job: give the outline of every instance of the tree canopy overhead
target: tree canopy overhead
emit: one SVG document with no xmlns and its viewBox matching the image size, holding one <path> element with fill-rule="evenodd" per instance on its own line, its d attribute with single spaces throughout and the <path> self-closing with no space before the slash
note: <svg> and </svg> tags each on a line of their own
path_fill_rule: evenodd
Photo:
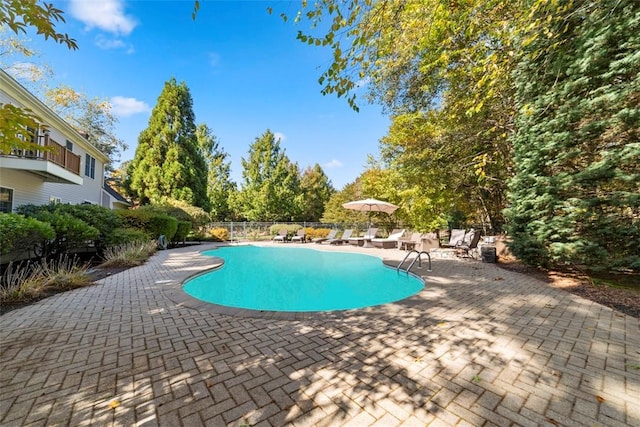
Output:
<svg viewBox="0 0 640 427">
<path fill-rule="evenodd" d="M 452 2 L 445 0 L 352 0 L 304 3 L 296 19 L 305 19 L 312 25 L 309 31 L 298 33 L 298 40 L 313 45 L 325 46 L 333 51 L 333 60 L 319 78 L 323 93 L 346 97 L 351 106 L 357 110 L 357 94 L 364 89 L 368 95 L 366 99 L 383 105 L 392 116 L 392 124 L 388 136 L 381 141 L 382 166 L 397 170 L 396 180 L 403 185 L 402 199 L 397 202 L 432 218 L 414 218 L 421 227 L 437 224 L 446 212 L 460 206 L 477 213 L 476 220 L 495 230 L 501 229 L 504 222 L 502 210 L 506 203 L 506 181 L 512 174 L 511 146 L 508 139 L 514 127 L 514 89 L 509 77 L 514 65 L 514 35 L 525 13 L 525 1 L 483 0 Z"/>
</svg>

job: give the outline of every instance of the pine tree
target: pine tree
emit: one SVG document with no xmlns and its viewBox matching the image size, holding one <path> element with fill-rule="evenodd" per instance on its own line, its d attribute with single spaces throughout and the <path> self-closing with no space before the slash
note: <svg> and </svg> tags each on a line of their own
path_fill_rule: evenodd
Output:
<svg viewBox="0 0 640 427">
<path fill-rule="evenodd" d="M 510 184 L 509 232 L 513 239 L 514 254 L 532 265 L 577 265 L 592 269 L 640 268 L 640 76 L 640 3 L 633 0 L 605 0 L 598 2 L 555 2 L 539 0 L 533 8 L 529 33 L 524 34 L 524 51 L 515 75 L 519 108 L 514 144 L 516 173 Z"/>
<path fill-rule="evenodd" d="M 301 190 L 303 195 L 304 201 L 302 209 L 302 220 L 315 222 L 319 221 L 324 212 L 324 207 L 334 191 L 333 187 L 330 181 L 319 164 L 316 164 L 312 167 L 306 168 L 302 175 L 301 184 Z"/>
<path fill-rule="evenodd" d="M 302 196 L 300 188 L 300 174 L 297 164 L 291 163 L 284 151 L 280 146 L 280 140 L 276 140 L 274 134 L 268 129 L 263 135 L 256 139 L 254 143 L 250 146 L 248 159 L 242 159 L 243 173 L 243 181 L 239 193 L 235 199 L 236 209 L 242 217 L 251 221 L 294 221 L 299 219 L 301 210 Z"/>
<path fill-rule="evenodd" d="M 222 221 L 234 219 L 230 206 L 230 199 L 232 195 L 236 190 L 236 184 L 230 180 L 231 164 L 227 161 L 228 155 L 219 144 L 217 138 L 211 131 L 206 124 L 199 124 L 196 131 L 199 146 L 208 167 L 207 194 L 211 204 L 211 215 L 214 220 Z"/>
<path fill-rule="evenodd" d="M 139 135 L 136 153 L 129 170 L 130 187 L 142 204 L 160 201 L 164 197 L 180 200 L 209 211 L 210 203 L 207 197 L 207 166 L 198 145 L 192 99 L 188 88 L 184 82 L 179 84 L 173 78 L 166 82 L 151 115 L 147 128 Z"/>
</svg>

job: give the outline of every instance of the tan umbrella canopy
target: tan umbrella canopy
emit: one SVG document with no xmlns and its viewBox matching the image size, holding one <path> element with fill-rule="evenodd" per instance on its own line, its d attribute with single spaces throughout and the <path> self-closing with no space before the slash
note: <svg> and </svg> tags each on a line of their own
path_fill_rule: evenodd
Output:
<svg viewBox="0 0 640 427">
<path fill-rule="evenodd" d="M 392 214 L 399 207 L 393 204 L 375 199 L 370 199 L 361 200 L 348 202 L 342 205 L 344 208 L 364 212 L 383 212 L 388 214 Z"/>
<path fill-rule="evenodd" d="M 343 208 L 348 209 L 369 213 L 369 229 L 371 226 L 371 212 L 383 212 L 388 214 L 392 214 L 396 210 L 398 209 L 398 206 L 387 202 L 375 199 L 367 199 L 349 202 L 342 204 Z"/>
</svg>

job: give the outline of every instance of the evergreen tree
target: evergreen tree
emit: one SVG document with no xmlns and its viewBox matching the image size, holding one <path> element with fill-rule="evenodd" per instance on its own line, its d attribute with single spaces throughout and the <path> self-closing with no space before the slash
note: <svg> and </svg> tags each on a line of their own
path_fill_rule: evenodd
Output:
<svg viewBox="0 0 640 427">
<path fill-rule="evenodd" d="M 531 25 L 523 36 L 524 51 L 515 74 L 519 109 L 514 145 L 516 173 L 510 184 L 509 231 L 513 239 L 513 253 L 530 264 L 545 265 L 573 264 L 593 269 L 627 268 L 640 269 L 640 74 L 640 3 L 633 0 L 605 0 L 598 2 L 557 2 L 539 0 L 532 10 Z"/>
<path fill-rule="evenodd" d="M 276 140 L 274 134 L 268 129 L 263 135 L 256 139 L 254 143 L 250 146 L 248 159 L 242 158 L 243 173 L 243 182 L 238 194 L 234 199 L 237 211 L 241 217 L 251 221 L 291 221 L 299 219 L 301 210 L 302 196 L 300 188 L 300 173 L 296 164 L 290 162 L 284 151 L 280 146 L 280 140 Z"/>
<path fill-rule="evenodd" d="M 236 184 L 230 180 L 231 163 L 227 160 L 228 154 L 220 147 L 216 137 L 211 131 L 206 124 L 200 124 L 197 128 L 196 133 L 200 149 L 208 167 L 207 190 L 207 195 L 211 205 L 211 215 L 214 220 L 223 221 L 232 219 L 233 217 L 230 206 L 230 199 L 231 195 L 236 189 Z"/>
<path fill-rule="evenodd" d="M 330 180 L 328 178 L 319 164 L 316 164 L 312 167 L 306 168 L 302 175 L 301 184 L 301 189 L 304 201 L 302 208 L 302 221 L 308 221 L 315 222 L 319 221 L 324 212 L 324 207 L 334 190 Z"/>
<path fill-rule="evenodd" d="M 136 153 L 129 170 L 130 187 L 142 204 L 158 201 L 165 197 L 181 200 L 209 211 L 210 203 L 207 197 L 207 167 L 198 143 L 191 96 L 188 88 L 184 82 L 179 84 L 173 78 L 166 82 L 150 117 L 148 127 L 139 135 Z"/>
</svg>

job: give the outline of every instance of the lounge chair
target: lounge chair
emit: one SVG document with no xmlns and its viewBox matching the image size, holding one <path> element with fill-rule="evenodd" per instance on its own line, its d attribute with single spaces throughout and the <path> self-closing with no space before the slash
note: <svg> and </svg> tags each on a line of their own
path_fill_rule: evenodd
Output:
<svg viewBox="0 0 640 427">
<path fill-rule="evenodd" d="M 411 234 L 410 239 L 402 239 L 398 240 L 398 249 L 404 250 L 408 250 L 415 249 L 417 245 L 420 245 L 422 240 L 422 233 L 416 232 Z"/>
<path fill-rule="evenodd" d="M 471 251 L 477 248 L 481 235 L 479 230 L 470 229 L 465 235 L 462 242 L 455 246 L 457 256 L 470 257 L 474 257 L 471 255 Z"/>
<path fill-rule="evenodd" d="M 463 243 L 465 235 L 466 234 L 464 229 L 452 229 L 450 235 L 450 239 L 448 244 L 444 244 L 441 246 L 448 248 L 455 248 L 457 244 L 458 245 Z"/>
<path fill-rule="evenodd" d="M 330 244 L 339 244 L 348 243 L 349 240 L 353 231 L 352 229 L 345 229 L 341 237 L 339 238 L 330 239 L 326 241 Z"/>
<path fill-rule="evenodd" d="M 364 246 L 366 241 L 369 241 L 375 238 L 378 228 L 369 228 L 365 234 L 361 237 L 353 237 L 348 239 L 348 243 L 352 245 L 363 246 Z"/>
<path fill-rule="evenodd" d="M 440 242 L 437 233 L 433 232 L 429 232 L 431 233 L 426 233 L 422 235 L 420 240 L 420 244 L 418 248 L 421 251 L 430 252 L 431 249 L 438 249 L 440 246 Z"/>
<path fill-rule="evenodd" d="M 286 242 L 287 238 L 287 229 L 283 227 L 273 239 L 274 242 Z"/>
<path fill-rule="evenodd" d="M 296 235 L 291 238 L 291 242 L 293 243 L 294 242 L 305 243 L 306 237 L 306 232 L 304 228 L 302 228 L 298 230 Z"/>
<path fill-rule="evenodd" d="M 396 229 L 391 232 L 387 238 L 374 238 L 370 240 L 373 246 L 385 249 L 398 247 L 399 241 L 405 233 L 405 229 Z"/>
<path fill-rule="evenodd" d="M 319 244 L 320 244 L 325 241 L 334 239 L 338 231 L 337 229 L 331 229 L 326 237 L 320 237 L 312 239 L 312 242 Z"/>
</svg>

